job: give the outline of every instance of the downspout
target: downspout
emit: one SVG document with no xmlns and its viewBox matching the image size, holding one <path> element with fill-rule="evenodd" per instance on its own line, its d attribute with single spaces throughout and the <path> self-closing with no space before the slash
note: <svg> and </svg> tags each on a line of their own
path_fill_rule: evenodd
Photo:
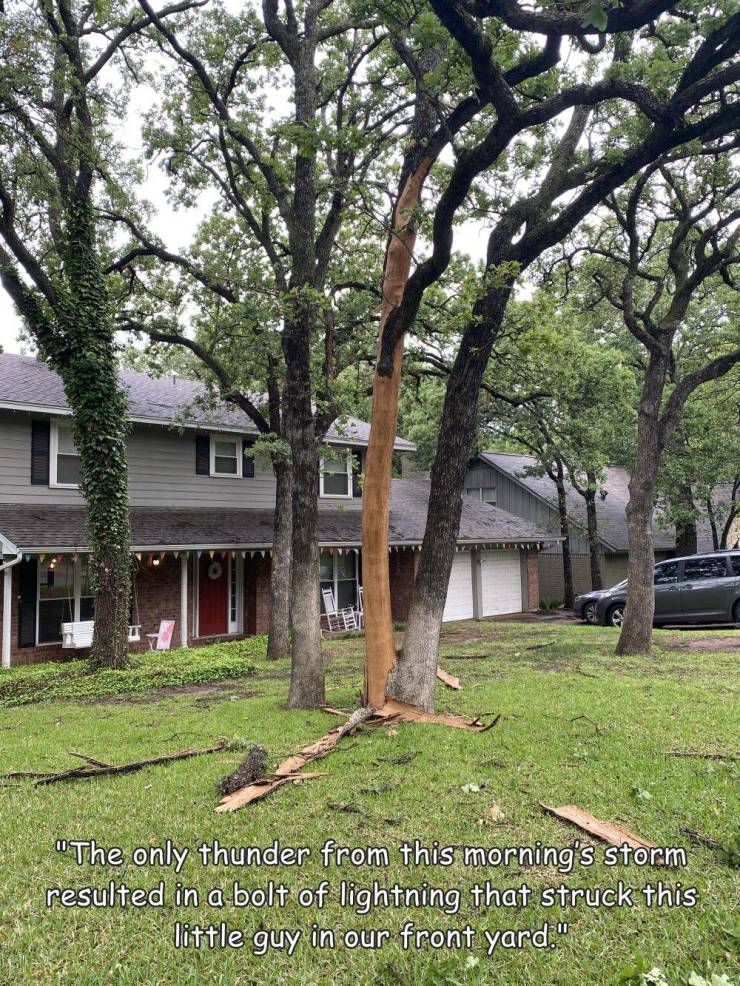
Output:
<svg viewBox="0 0 740 986">
<path fill-rule="evenodd" d="M 11 633 L 12 611 L 12 568 L 21 562 L 23 556 L 22 552 L 18 552 L 16 557 L 7 562 L 0 564 L 0 572 L 4 572 L 3 605 L 2 634 L 2 657 L 0 665 L 3 669 L 11 667 Z"/>
</svg>

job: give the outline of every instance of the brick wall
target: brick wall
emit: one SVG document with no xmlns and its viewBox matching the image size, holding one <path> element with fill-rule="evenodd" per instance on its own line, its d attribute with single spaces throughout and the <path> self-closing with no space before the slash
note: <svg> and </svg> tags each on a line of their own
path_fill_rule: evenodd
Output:
<svg viewBox="0 0 740 986">
<path fill-rule="evenodd" d="M 392 551 L 389 555 L 390 583 L 392 615 L 394 622 L 405 622 L 408 616 L 416 575 L 419 553 L 408 549 L 403 549 L 398 551 Z"/>
<path fill-rule="evenodd" d="M 133 623 L 141 623 L 141 643 L 131 645 L 131 651 L 140 651 L 148 649 L 146 633 L 157 633 L 161 619 L 172 619 L 176 621 L 173 647 L 180 646 L 181 637 L 180 614 L 180 559 L 167 555 L 154 566 L 145 556 L 137 565 L 135 576 L 135 593 L 132 616 Z M 243 604 L 245 635 L 267 632 L 269 617 L 270 557 L 255 556 L 244 560 L 244 597 Z M 12 595 L 13 603 L 11 630 L 11 662 L 13 666 L 55 660 L 71 660 L 87 656 L 87 649 L 69 650 L 55 644 L 18 648 L 18 595 L 19 591 L 18 566 L 13 571 Z M 189 646 L 201 646 L 220 638 L 193 638 L 195 596 L 194 583 L 195 557 L 188 559 L 188 621 L 187 632 Z M 2 618 L 2 575 L 0 575 L 0 626 Z"/>
</svg>

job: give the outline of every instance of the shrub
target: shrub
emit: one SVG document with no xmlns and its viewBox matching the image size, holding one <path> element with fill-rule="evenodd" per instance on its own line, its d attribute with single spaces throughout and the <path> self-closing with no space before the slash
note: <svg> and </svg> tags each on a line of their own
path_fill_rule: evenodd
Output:
<svg viewBox="0 0 740 986">
<path fill-rule="evenodd" d="M 87 662 L 81 660 L 33 665 L 10 670 L 0 675 L 0 706 L 15 706 L 56 699 L 88 698 L 137 694 L 161 688 L 192 684 L 204 684 L 256 674 L 256 662 L 266 657 L 266 637 L 252 637 L 245 640 L 216 644 L 205 647 L 133 654 L 128 668 L 121 670 L 102 669 L 91 671 Z"/>
</svg>

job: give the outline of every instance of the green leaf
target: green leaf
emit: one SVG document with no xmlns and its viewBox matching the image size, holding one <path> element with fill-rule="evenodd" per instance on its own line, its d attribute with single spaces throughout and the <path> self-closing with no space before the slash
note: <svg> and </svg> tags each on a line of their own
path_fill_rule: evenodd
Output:
<svg viewBox="0 0 740 986">
<path fill-rule="evenodd" d="M 586 27 L 592 26 L 601 31 L 606 30 L 608 21 L 607 14 L 601 0 L 591 0 L 589 7 L 584 18 L 583 25 Z"/>
</svg>

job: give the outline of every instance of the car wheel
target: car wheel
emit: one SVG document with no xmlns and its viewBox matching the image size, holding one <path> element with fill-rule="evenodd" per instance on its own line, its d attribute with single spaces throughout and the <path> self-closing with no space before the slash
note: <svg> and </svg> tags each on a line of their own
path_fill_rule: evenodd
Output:
<svg viewBox="0 0 740 986">
<path fill-rule="evenodd" d="M 586 605 L 583 612 L 583 618 L 586 623 L 593 625 L 597 623 L 596 604 L 597 603 L 593 602 Z"/>
<path fill-rule="evenodd" d="M 618 628 L 622 627 L 624 620 L 624 604 L 619 604 L 614 606 L 608 611 L 606 621 L 607 625 Z"/>
</svg>

